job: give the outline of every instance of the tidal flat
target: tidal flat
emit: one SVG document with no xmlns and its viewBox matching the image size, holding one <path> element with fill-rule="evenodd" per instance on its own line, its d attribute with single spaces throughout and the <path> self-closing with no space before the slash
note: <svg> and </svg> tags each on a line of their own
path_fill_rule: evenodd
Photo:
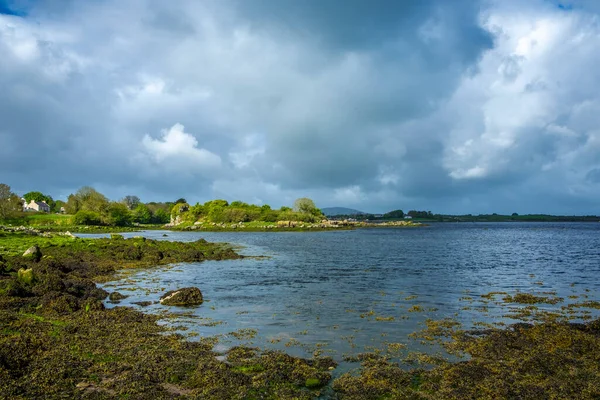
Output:
<svg viewBox="0 0 600 400">
<path fill-rule="evenodd" d="M 523 277 L 531 291 L 521 287 L 504 290 L 471 290 L 455 300 L 460 306 L 448 317 L 417 291 L 396 293 L 388 287 L 374 287 L 359 299 L 371 299 L 362 309 L 346 308 L 345 314 L 387 335 L 383 340 L 346 357 L 356 367 L 349 371 L 339 369 L 338 363 L 344 361 L 340 354 L 328 354 L 326 345 L 309 357 L 301 357 L 261 345 L 235 345 L 222 350 L 214 350 L 221 337 L 196 333 L 180 321 L 187 315 L 197 326 L 199 309 L 208 328 L 224 329 L 235 338 L 249 343 L 263 339 L 265 329 L 219 324 L 218 313 L 225 314 L 224 299 L 212 291 L 210 277 L 226 279 L 226 269 L 248 261 L 229 247 L 188 236 L 183 242 L 116 236 L 111 238 L 85 239 L 60 236 L 46 237 L 14 232 L 0 234 L 0 397 L 7 398 L 272 398 L 329 398 L 354 399 L 405 398 L 428 399 L 461 398 L 595 398 L 600 395 L 600 329 L 596 311 L 599 306 L 593 281 L 588 291 L 575 282 L 566 284 L 570 294 L 548 288 L 548 278 L 539 271 Z M 162 313 L 141 311 L 161 307 L 153 303 L 138 307 L 129 303 L 142 302 L 139 292 L 106 286 L 130 279 L 129 285 L 138 285 L 136 272 L 151 276 L 157 265 L 168 265 L 174 275 L 188 277 L 192 269 L 205 277 L 205 287 L 200 286 L 208 300 L 198 309 L 162 307 Z M 293 325 L 296 334 L 278 342 L 290 351 L 305 338 L 324 334 L 311 327 L 303 329 Z M 318 306 L 327 306 L 328 298 L 311 305 L 310 314 L 330 326 L 335 335 L 346 327 L 337 323 Z M 409 338 L 414 342 L 396 340 L 393 329 L 416 319 L 420 327 Z M 310 277 L 285 286 L 289 296 L 300 284 L 300 296 L 310 296 L 311 271 L 303 271 Z M 366 281 L 383 274 L 382 265 L 360 265 L 357 271 Z M 266 263 L 285 261 L 288 269 L 293 269 L 293 260 L 275 251 L 266 258 L 252 261 Z M 246 280 L 252 290 L 271 295 L 271 301 L 278 300 L 276 286 L 257 287 L 256 280 Z M 42 254 L 39 259 L 21 257 L 22 250 L 37 243 Z M 257 312 L 251 304 L 233 309 L 240 320 Z M 219 291 L 236 297 L 239 289 L 226 280 Z M 126 295 L 119 304 L 108 303 L 108 290 Z M 158 291 L 144 295 L 157 300 L 165 282 L 153 281 Z M 462 316 L 476 312 L 483 317 L 478 325 Z M 411 342 L 435 350 L 417 352 Z M 336 286 L 343 292 L 344 280 L 336 276 Z M 352 232 L 342 233 L 341 242 L 349 242 Z M 304 236 L 316 246 L 323 238 Z M 390 306 L 400 300 L 406 303 L 396 311 Z M 484 318 L 485 308 L 500 318 Z M 298 236 L 291 236 L 290 244 L 298 245 Z M 313 235 L 306 233 L 285 233 L 281 235 Z M 348 343 L 357 340 L 344 335 Z"/>
</svg>

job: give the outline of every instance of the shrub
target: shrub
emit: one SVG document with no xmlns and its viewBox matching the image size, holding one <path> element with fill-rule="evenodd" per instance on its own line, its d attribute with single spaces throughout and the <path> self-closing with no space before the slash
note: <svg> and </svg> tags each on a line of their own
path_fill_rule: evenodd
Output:
<svg viewBox="0 0 600 400">
<path fill-rule="evenodd" d="M 86 211 L 80 210 L 73 216 L 72 223 L 75 225 L 102 225 L 101 218 L 99 214 L 95 212 L 91 211 Z"/>
</svg>

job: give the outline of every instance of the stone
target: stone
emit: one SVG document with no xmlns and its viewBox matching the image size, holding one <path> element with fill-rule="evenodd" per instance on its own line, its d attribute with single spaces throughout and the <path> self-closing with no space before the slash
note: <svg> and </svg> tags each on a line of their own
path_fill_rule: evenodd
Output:
<svg viewBox="0 0 600 400">
<path fill-rule="evenodd" d="M 114 301 L 113 302 L 122 300 L 128 297 L 127 295 L 124 295 L 120 293 L 117 291 L 110 293 L 109 298 L 110 301 Z"/>
<path fill-rule="evenodd" d="M 160 299 L 160 303 L 164 305 L 171 306 L 190 306 L 199 305 L 203 303 L 203 297 L 201 292 L 199 288 L 193 287 L 189 287 L 171 291 L 169 291 L 163 295 Z"/>
<path fill-rule="evenodd" d="M 32 259 L 36 261 L 39 261 L 42 257 L 42 253 L 40 249 L 37 245 L 31 247 L 24 252 L 23 257 Z"/>
<path fill-rule="evenodd" d="M 146 307 L 153 304 L 152 303 L 151 301 L 140 301 L 138 302 L 132 302 L 132 304 L 138 305 L 142 307 Z"/>
</svg>

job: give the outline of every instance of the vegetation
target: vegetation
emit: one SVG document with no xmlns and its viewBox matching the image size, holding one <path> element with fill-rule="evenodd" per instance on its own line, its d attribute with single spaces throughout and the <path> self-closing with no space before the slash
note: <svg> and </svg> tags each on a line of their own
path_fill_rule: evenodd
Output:
<svg viewBox="0 0 600 400">
<path fill-rule="evenodd" d="M 214 200 L 192 206 L 187 203 L 178 203 L 174 205 L 171 211 L 171 220 L 177 223 L 193 223 L 198 222 L 223 223 L 258 222 L 295 221 L 311 223 L 318 222 L 325 218 L 321 212 L 314 204 L 312 200 L 304 198 L 296 200 L 295 211 L 287 207 L 282 207 L 278 210 L 274 210 L 268 205 L 261 206 L 248 204 L 240 201 L 236 201 L 229 203 L 225 200 Z"/>
<path fill-rule="evenodd" d="M 427 321 L 425 329 L 412 335 L 423 345 L 432 344 L 442 347 L 460 361 L 425 353 L 409 354 L 405 359 L 413 364 L 413 369 L 407 369 L 384 355 L 374 353 L 362 356 L 361 370 L 344 374 L 333 382 L 333 387 L 341 399 L 371 399 L 392 398 L 397 399 L 539 399 L 543 398 L 564 399 L 594 399 L 600 397 L 600 329 L 600 320 L 584 323 L 573 323 L 563 316 L 540 312 L 527 316 L 539 321 L 535 323 L 518 323 L 507 328 L 493 327 L 483 330 L 464 329 L 458 322 L 451 320 Z"/>
<path fill-rule="evenodd" d="M 143 238 L 125 239 L 117 235 L 110 239 L 85 240 L 62 236 L 42 237 L 31 232 L 15 232 L 1 231 L 0 236 L 0 302 L 0 398 L 149 398 L 166 399 L 180 397 L 215 399 L 233 398 L 298 399 L 317 398 L 321 393 L 319 389 L 331 379 L 330 371 L 336 364 L 330 359 L 303 360 L 280 353 L 242 347 L 231 349 L 227 355 L 227 362 L 219 361 L 212 349 L 214 342 L 209 339 L 193 342 L 185 341 L 182 335 L 168 334 L 169 329 L 156 324 L 158 317 L 146 315 L 128 308 L 120 307 L 105 309 L 102 302 L 109 294 L 95 286 L 93 279 L 108 279 L 117 268 L 135 268 L 168 263 L 240 257 L 227 246 L 200 240 L 193 243 L 181 243 L 147 240 Z M 22 257 L 19 251 L 33 243 L 39 246 L 44 256 L 37 261 Z"/>
<path fill-rule="evenodd" d="M 290 221 L 310 223 L 320 222 L 325 217 L 310 198 L 302 198 L 295 201 L 294 208 L 282 207 L 278 210 L 274 210 L 268 205 L 253 205 L 238 201 L 230 202 L 219 199 L 193 205 L 188 204 L 184 198 L 180 198 L 173 202 L 159 203 L 155 202 L 143 203 L 136 195 L 128 195 L 118 202 L 112 201 L 92 187 L 85 186 L 68 196 L 67 202 L 55 201 L 51 197 L 40 192 L 30 192 L 25 195 L 26 200 L 46 201 L 55 210 L 64 207 L 65 212 L 72 217 L 68 218 L 33 212 L 22 213 L 20 200 L 7 185 L 2 185 L 0 193 L 7 201 L 0 201 L 0 223 L 19 225 L 44 227 L 51 230 L 68 229 L 81 232 L 81 227 L 87 226 L 104 227 L 128 227 L 142 225 L 158 225 L 172 222 L 176 225 L 188 226 L 197 222 L 218 223 L 229 223 L 252 222 L 273 223 L 279 221 Z"/>
<path fill-rule="evenodd" d="M 12 192 L 10 186 L 0 182 L 0 220 L 10 218 L 12 217 L 20 211 L 22 211 L 22 201 L 16 194 Z"/>
</svg>

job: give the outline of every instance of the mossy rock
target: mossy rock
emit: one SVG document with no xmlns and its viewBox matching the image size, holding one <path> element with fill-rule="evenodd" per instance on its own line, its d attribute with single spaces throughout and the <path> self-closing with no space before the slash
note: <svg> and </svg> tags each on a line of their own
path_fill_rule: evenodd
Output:
<svg viewBox="0 0 600 400">
<path fill-rule="evenodd" d="M 114 302 L 122 300 L 128 297 L 127 295 L 124 295 L 120 293 L 117 291 L 110 293 L 109 298 L 109 300 Z"/>
<path fill-rule="evenodd" d="M 201 292 L 198 288 L 194 287 L 189 287 L 167 292 L 160 299 L 160 303 L 164 305 L 173 306 L 190 306 L 199 305 L 203 303 L 203 297 Z"/>
<path fill-rule="evenodd" d="M 33 271 L 34 270 L 30 268 L 28 269 L 24 269 L 22 268 L 18 270 L 17 276 L 19 281 L 25 284 L 29 285 L 33 284 L 35 280 L 35 276 Z"/>
<path fill-rule="evenodd" d="M 305 382 L 305 386 L 310 389 L 318 388 L 323 386 L 324 384 L 317 378 L 307 378 Z"/>
<path fill-rule="evenodd" d="M 124 237 L 122 235 L 118 234 L 110 234 L 110 238 L 114 240 L 124 240 Z"/>
</svg>

